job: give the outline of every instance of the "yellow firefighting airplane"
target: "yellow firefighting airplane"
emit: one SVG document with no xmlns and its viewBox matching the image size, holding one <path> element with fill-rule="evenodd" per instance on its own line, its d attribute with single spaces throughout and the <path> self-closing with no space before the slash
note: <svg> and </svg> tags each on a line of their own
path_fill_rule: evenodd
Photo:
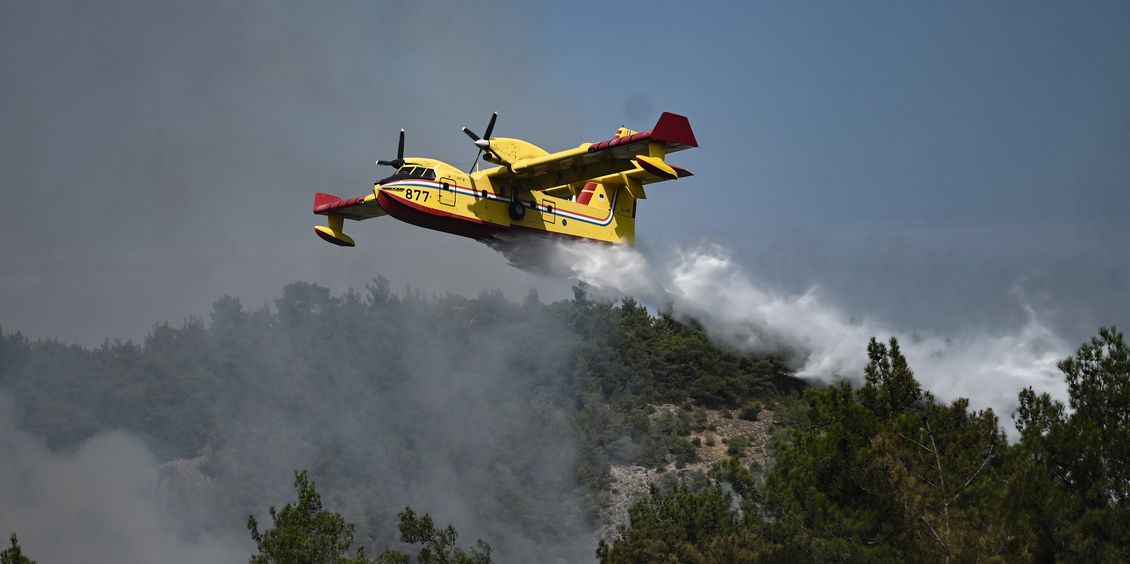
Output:
<svg viewBox="0 0 1130 564">
<path fill-rule="evenodd" d="M 636 200 L 645 198 L 644 185 L 688 176 L 692 173 L 663 160 L 668 153 L 698 146 L 687 117 L 664 112 L 652 130 L 640 133 L 621 127 L 613 138 L 550 154 L 525 140 L 492 136 L 498 113 L 493 114 L 482 138 L 464 126 L 463 130 L 480 150 L 470 170 L 475 170 L 479 156 L 499 167 L 467 173 L 436 159 L 404 157 L 404 130 L 400 134 L 396 159 L 376 162 L 397 169 L 393 175 L 376 182 L 371 193 L 347 200 L 324 192 L 315 194 L 313 213 L 327 216 L 327 225 L 314 227 L 319 237 L 338 246 L 355 246 L 354 240 L 343 232 L 344 219 L 361 220 L 387 215 L 414 225 L 486 241 L 511 230 L 524 230 L 611 243 L 634 243 Z"/>
</svg>

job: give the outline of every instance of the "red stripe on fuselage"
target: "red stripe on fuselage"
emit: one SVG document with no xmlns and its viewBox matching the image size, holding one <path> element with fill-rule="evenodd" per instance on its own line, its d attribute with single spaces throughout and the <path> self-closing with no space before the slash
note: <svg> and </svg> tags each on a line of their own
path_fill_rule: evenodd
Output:
<svg viewBox="0 0 1130 564">
<path fill-rule="evenodd" d="M 378 196 L 378 204 L 390 215 L 399 220 L 415 225 L 456 235 L 477 239 L 488 238 L 507 229 L 506 227 L 487 223 L 477 219 L 469 218 L 426 207 L 406 199 L 381 191 Z"/>
</svg>

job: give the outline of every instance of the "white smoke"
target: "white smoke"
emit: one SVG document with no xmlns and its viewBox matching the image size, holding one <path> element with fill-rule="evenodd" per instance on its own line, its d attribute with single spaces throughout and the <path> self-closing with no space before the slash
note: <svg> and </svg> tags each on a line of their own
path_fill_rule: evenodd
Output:
<svg viewBox="0 0 1130 564">
<path fill-rule="evenodd" d="M 1020 291 L 1012 293 L 1027 313 L 1025 323 L 1008 334 L 991 334 L 971 328 L 955 336 L 903 331 L 877 320 L 850 314 L 826 300 L 816 286 L 801 294 L 788 294 L 756 280 L 735 262 L 727 250 L 714 244 L 678 250 L 661 258 L 652 257 L 637 249 L 580 242 L 565 242 L 555 245 L 555 268 L 586 284 L 595 293 L 606 298 L 633 296 L 649 305 L 698 322 L 713 339 L 747 351 L 787 351 L 795 358 L 798 377 L 829 381 L 841 379 L 860 381 L 867 361 L 866 344 L 872 336 L 884 341 L 891 336 L 897 337 L 907 358 L 921 383 L 943 401 L 966 396 L 974 408 L 992 408 L 1005 422 L 1016 406 L 1018 392 L 1027 385 L 1064 400 L 1066 387 L 1054 363 L 1069 354 L 1070 348 L 1025 301 Z"/>
<path fill-rule="evenodd" d="M 6 393 L 0 393 L 0 494 L 0 533 L 6 541 L 10 532 L 18 533 L 25 554 L 40 562 L 241 562 L 251 553 L 251 544 L 239 530 L 228 538 L 189 529 L 186 522 L 166 504 L 169 492 L 161 488 L 157 458 L 136 436 L 121 431 L 105 433 L 87 439 L 72 452 L 52 451 L 42 439 L 17 427 L 16 404 Z"/>
</svg>

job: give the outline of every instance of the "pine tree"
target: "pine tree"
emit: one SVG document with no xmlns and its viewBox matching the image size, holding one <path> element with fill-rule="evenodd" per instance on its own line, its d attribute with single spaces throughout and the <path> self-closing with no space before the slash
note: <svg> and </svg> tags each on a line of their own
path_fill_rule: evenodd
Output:
<svg viewBox="0 0 1130 564">
<path fill-rule="evenodd" d="M 274 523 L 270 529 L 260 532 L 254 515 L 248 517 L 248 527 L 260 553 L 250 558 L 251 564 L 286 563 L 301 562 L 305 564 L 367 564 L 363 548 L 359 548 L 351 559 L 346 553 L 353 541 L 354 524 L 348 523 L 340 514 L 323 509 L 321 498 L 306 471 L 296 473 L 294 484 L 298 495 L 297 505 L 288 504 L 278 511 L 272 506 L 269 511 Z"/>
<path fill-rule="evenodd" d="M 406 507 L 399 515 L 399 526 L 402 542 L 421 546 L 416 560 L 420 564 L 491 564 L 492 546 L 481 540 L 477 540 L 476 547 L 467 552 L 455 544 L 458 534 L 450 523 L 445 529 L 436 528 L 429 514 L 418 516 L 410 507 Z M 378 564 L 407 564 L 410 560 L 408 555 L 396 550 L 389 550 L 379 556 Z"/>
<path fill-rule="evenodd" d="M 1061 402 L 1054 400 L 1046 393 L 1038 394 L 1028 387 L 1019 394 L 1020 404 L 1014 419 L 1022 438 L 1016 448 L 1016 467 L 1009 482 L 1007 510 L 1018 515 L 1023 525 L 1017 529 L 1024 533 L 1013 546 L 1018 556 L 1040 560 L 1097 561 L 1130 561 L 1130 351 L 1121 332 L 1112 327 L 1100 329 L 1099 334 L 1080 347 L 1076 353 L 1058 364 L 1067 384 L 1070 410 Z"/>
<path fill-rule="evenodd" d="M 22 550 L 18 542 L 17 535 L 13 532 L 10 536 L 10 547 L 0 553 L 0 564 L 35 564 L 35 561 L 30 559 L 23 555 Z"/>
</svg>

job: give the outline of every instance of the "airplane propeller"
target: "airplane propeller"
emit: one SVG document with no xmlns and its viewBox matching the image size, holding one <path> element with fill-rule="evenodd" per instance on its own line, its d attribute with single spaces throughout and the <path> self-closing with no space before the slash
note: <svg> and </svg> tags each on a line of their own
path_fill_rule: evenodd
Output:
<svg viewBox="0 0 1130 564">
<path fill-rule="evenodd" d="M 475 168 L 480 157 L 485 150 L 489 149 L 491 136 L 498 116 L 498 112 L 494 112 L 486 128 L 484 136 L 481 138 L 467 127 L 463 127 L 462 130 L 468 137 L 472 139 L 474 143 L 479 149 L 474 162 L 468 172 L 472 172 Z"/>
<path fill-rule="evenodd" d="M 380 160 L 376 161 L 376 165 L 390 166 L 399 169 L 404 165 L 404 154 L 405 134 L 405 130 L 401 128 L 399 135 L 399 140 L 397 153 L 397 157 L 392 160 Z"/>
</svg>

